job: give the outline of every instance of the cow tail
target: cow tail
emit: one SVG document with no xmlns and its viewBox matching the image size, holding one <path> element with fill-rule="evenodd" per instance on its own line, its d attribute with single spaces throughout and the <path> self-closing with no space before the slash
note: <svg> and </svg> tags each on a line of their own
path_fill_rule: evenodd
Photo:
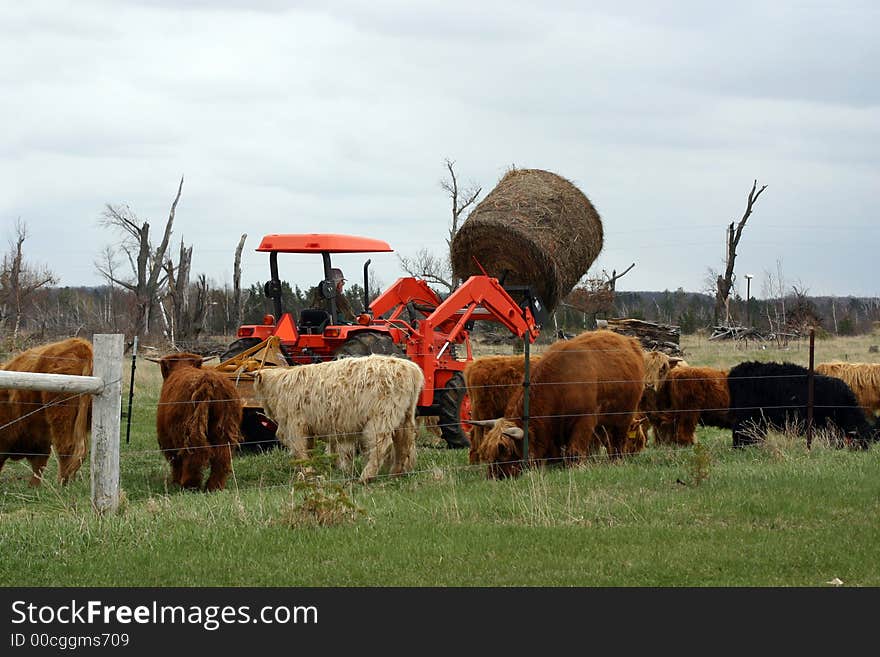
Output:
<svg viewBox="0 0 880 657">
<path fill-rule="evenodd" d="M 73 438 L 70 453 L 73 459 L 74 468 L 74 472 L 78 469 L 84 460 L 88 450 L 92 416 L 92 395 L 84 394 L 79 397 L 73 431 Z"/>
<path fill-rule="evenodd" d="M 211 411 L 211 394 L 205 383 L 201 382 L 192 393 L 190 400 L 193 405 L 193 410 L 187 417 L 183 424 L 183 430 L 184 436 L 183 447 L 194 456 L 198 457 L 202 456 L 208 446 L 207 434 Z"/>
</svg>

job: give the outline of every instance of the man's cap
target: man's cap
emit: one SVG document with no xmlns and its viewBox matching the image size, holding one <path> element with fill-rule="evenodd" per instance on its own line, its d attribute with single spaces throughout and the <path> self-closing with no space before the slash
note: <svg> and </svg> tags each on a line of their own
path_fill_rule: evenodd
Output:
<svg viewBox="0 0 880 657">
<path fill-rule="evenodd" d="M 330 269 L 330 281 L 344 281 L 346 280 L 343 273 L 341 269 L 335 268 Z"/>
</svg>

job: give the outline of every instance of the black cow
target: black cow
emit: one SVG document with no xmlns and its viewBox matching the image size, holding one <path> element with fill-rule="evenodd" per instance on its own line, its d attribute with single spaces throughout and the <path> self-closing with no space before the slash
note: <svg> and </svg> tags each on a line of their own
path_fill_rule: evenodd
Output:
<svg viewBox="0 0 880 657">
<path fill-rule="evenodd" d="M 733 447 L 741 447 L 755 442 L 754 431 L 764 435 L 769 428 L 780 430 L 791 423 L 801 432 L 805 431 L 808 394 L 808 368 L 789 363 L 747 361 L 730 369 L 727 379 L 730 396 L 730 412 L 733 417 Z M 814 398 L 813 425 L 817 428 L 827 428 L 835 432 L 842 432 L 859 448 L 867 448 L 872 440 L 876 439 L 875 428 L 868 423 L 853 392 L 845 382 L 833 377 L 814 375 Z"/>
</svg>

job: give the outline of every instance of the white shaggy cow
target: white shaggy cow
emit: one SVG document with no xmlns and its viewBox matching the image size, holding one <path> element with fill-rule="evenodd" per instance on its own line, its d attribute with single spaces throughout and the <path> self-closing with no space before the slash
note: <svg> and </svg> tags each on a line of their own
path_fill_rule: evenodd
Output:
<svg viewBox="0 0 880 657">
<path fill-rule="evenodd" d="M 391 474 L 398 474 L 412 470 L 415 463 L 415 409 L 425 380 L 419 366 L 406 359 L 382 355 L 371 355 L 360 358 L 348 358 L 301 366 L 263 369 L 255 375 L 254 390 L 262 400 L 265 412 L 278 424 L 277 435 L 297 459 L 305 459 L 316 438 L 324 439 L 332 452 L 338 454 L 340 468 L 351 471 L 356 448 L 360 445 L 367 455 L 367 461 L 360 476 L 362 482 L 371 481 L 391 457 Z"/>
</svg>

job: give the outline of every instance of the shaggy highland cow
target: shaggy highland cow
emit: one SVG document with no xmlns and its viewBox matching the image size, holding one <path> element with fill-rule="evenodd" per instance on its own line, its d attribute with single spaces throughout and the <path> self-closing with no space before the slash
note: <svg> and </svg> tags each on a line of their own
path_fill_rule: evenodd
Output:
<svg viewBox="0 0 880 657">
<path fill-rule="evenodd" d="M 544 352 L 531 377 L 529 436 L 529 459 L 540 461 L 568 460 L 574 462 L 596 454 L 603 444 L 612 460 L 626 453 L 628 436 L 637 412 L 644 387 L 645 366 L 642 348 L 637 340 L 606 330 L 584 332 L 570 340 L 556 342 Z M 480 460 L 489 464 L 489 477 L 517 476 L 521 471 L 523 457 L 523 392 L 521 388 L 510 401 L 503 418 L 482 423 L 490 427 L 480 446 Z"/>
<path fill-rule="evenodd" d="M 0 390 L 0 470 L 7 459 L 16 460 L 25 458 L 29 461 L 33 474 L 29 485 L 38 486 L 42 480 L 42 473 L 48 461 L 50 452 L 53 448 L 59 461 L 58 480 L 64 485 L 77 473 L 87 453 L 91 420 L 91 395 L 27 390 Z M 92 376 L 93 352 L 91 343 L 81 338 L 71 338 L 27 350 L 3 365 L 2 369 L 9 371 L 85 376 Z"/>
<path fill-rule="evenodd" d="M 754 443 L 770 429 L 784 430 L 786 426 L 795 428 L 800 434 L 805 430 L 808 394 L 808 370 L 804 367 L 789 363 L 762 362 L 748 361 L 731 368 L 727 377 L 730 396 L 730 410 L 733 420 L 733 447 L 740 447 Z M 874 428 L 869 424 L 852 390 L 841 379 L 820 375 L 814 375 L 814 404 L 813 421 L 815 427 L 827 429 L 837 434 L 842 433 L 858 447 L 867 448 L 876 437 Z"/>
<path fill-rule="evenodd" d="M 232 451 L 241 440 L 242 402 L 234 385 L 219 372 L 201 368 L 203 357 L 190 353 L 175 353 L 159 359 L 163 382 L 156 418 L 158 443 L 171 467 L 173 482 L 187 489 L 201 489 L 203 467 L 210 465 L 211 472 L 205 486 L 206 491 L 223 489 L 231 467 Z"/>
</svg>

